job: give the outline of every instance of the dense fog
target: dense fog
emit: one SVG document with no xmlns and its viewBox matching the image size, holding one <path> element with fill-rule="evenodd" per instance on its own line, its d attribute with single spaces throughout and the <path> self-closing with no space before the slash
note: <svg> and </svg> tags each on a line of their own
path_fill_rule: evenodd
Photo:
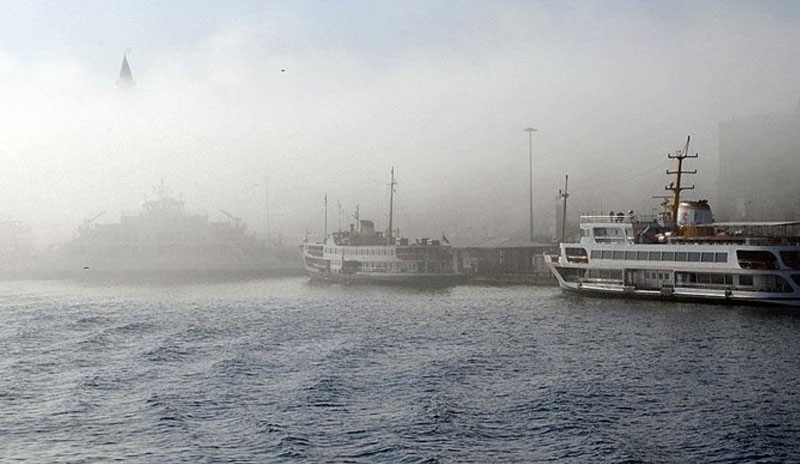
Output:
<svg viewBox="0 0 800 464">
<path fill-rule="evenodd" d="M 38 246 L 70 239 L 83 221 L 105 211 L 98 221 L 118 221 L 121 213 L 135 213 L 161 182 L 191 209 L 225 221 L 223 210 L 246 221 L 251 231 L 296 240 L 307 233 L 319 237 L 323 227 L 323 196 L 328 194 L 329 228 L 349 224 L 354 207 L 385 228 L 390 170 L 394 165 L 398 179 L 395 222 L 407 236 L 447 234 L 458 241 L 488 235 L 526 238 L 528 225 L 529 141 L 525 127 L 535 127 L 532 144 L 537 235 L 547 236 L 554 224 L 557 191 L 570 176 L 570 213 L 616 210 L 652 211 L 669 180 L 667 154 L 683 148 L 687 135 L 693 136 L 690 151 L 701 155 L 688 166 L 700 170 L 689 182 L 698 186 L 689 196 L 715 200 L 720 122 L 762 114 L 794 111 L 800 92 L 800 2 L 702 2 L 548 1 L 247 2 L 25 1 L 0 5 L 0 215 L 30 223 Z M 124 54 L 136 84 L 130 89 L 117 83 Z"/>
</svg>

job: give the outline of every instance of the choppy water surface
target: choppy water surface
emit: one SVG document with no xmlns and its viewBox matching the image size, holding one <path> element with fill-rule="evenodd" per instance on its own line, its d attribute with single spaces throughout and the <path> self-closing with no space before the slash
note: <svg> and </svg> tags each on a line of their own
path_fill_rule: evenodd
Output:
<svg viewBox="0 0 800 464">
<path fill-rule="evenodd" d="M 137 284 L 57 282 L 0 282 L 0 455 L 5 461 L 74 462 L 123 460 L 133 462 L 620 462 L 799 461 L 800 453 L 800 315 L 776 310 L 570 297 L 553 288 L 463 286 L 440 291 L 360 287 L 313 287 L 302 278 L 217 283 Z"/>
</svg>

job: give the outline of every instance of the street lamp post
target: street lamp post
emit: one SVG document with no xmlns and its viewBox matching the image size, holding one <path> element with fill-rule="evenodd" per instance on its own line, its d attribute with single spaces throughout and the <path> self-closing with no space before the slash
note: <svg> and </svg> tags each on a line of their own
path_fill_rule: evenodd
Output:
<svg viewBox="0 0 800 464">
<path fill-rule="evenodd" d="M 268 240 L 270 237 L 270 210 L 269 187 L 269 177 L 264 175 L 265 191 L 265 222 L 266 236 Z"/>
<path fill-rule="evenodd" d="M 534 230 L 533 207 L 533 195 L 532 191 L 533 183 L 533 172 L 532 149 L 532 134 L 538 130 L 532 127 L 530 127 L 523 130 L 529 133 L 529 206 L 530 228 L 530 241 L 533 242 L 534 240 Z"/>
</svg>

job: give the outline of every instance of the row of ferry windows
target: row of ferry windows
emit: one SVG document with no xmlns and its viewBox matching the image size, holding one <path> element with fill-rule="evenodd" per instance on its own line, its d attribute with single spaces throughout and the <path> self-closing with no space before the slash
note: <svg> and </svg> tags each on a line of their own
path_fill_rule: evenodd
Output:
<svg viewBox="0 0 800 464">
<path fill-rule="evenodd" d="M 684 252 L 662 251 L 635 251 L 613 250 L 592 250 L 590 258 L 595 259 L 629 260 L 646 261 L 664 261 L 691 262 L 726 263 L 728 259 L 728 254 L 724 252 Z"/>
<path fill-rule="evenodd" d="M 675 272 L 675 285 L 679 287 L 708 286 L 718 285 L 740 287 L 755 287 L 754 276 L 747 274 L 733 275 L 735 274 L 712 273 Z M 790 292 L 795 291 L 782 276 L 765 274 L 756 276 L 758 280 L 757 291 L 778 292 Z M 621 269 L 588 269 L 584 277 L 589 279 L 622 281 L 623 273 Z M 669 280 L 670 276 L 668 272 L 652 272 L 648 271 L 644 273 L 646 279 Z M 791 277 L 800 286 L 800 273 Z M 564 277 L 571 281 L 578 281 L 574 275 Z"/>
<path fill-rule="evenodd" d="M 362 256 L 394 256 L 394 249 L 392 248 L 387 249 L 383 248 L 344 248 L 343 251 L 344 255 L 349 256 L 353 255 Z M 332 247 L 325 247 L 325 253 L 332 254 L 336 253 L 337 254 L 341 253 L 341 252 Z"/>
</svg>

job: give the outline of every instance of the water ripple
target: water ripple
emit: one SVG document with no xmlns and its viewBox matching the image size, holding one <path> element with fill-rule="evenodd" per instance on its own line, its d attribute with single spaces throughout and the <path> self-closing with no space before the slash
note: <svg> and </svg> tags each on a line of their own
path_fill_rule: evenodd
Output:
<svg viewBox="0 0 800 464">
<path fill-rule="evenodd" d="M 458 287 L 441 291 L 310 286 L 301 278 L 242 282 L 122 285 L 27 282 L 0 289 L 4 323 L 0 329 L 0 455 L 9 460 L 37 462 L 330 462 L 334 463 L 565 462 L 800 462 L 800 317 L 795 313 L 744 308 L 575 298 L 547 288 Z"/>
</svg>

